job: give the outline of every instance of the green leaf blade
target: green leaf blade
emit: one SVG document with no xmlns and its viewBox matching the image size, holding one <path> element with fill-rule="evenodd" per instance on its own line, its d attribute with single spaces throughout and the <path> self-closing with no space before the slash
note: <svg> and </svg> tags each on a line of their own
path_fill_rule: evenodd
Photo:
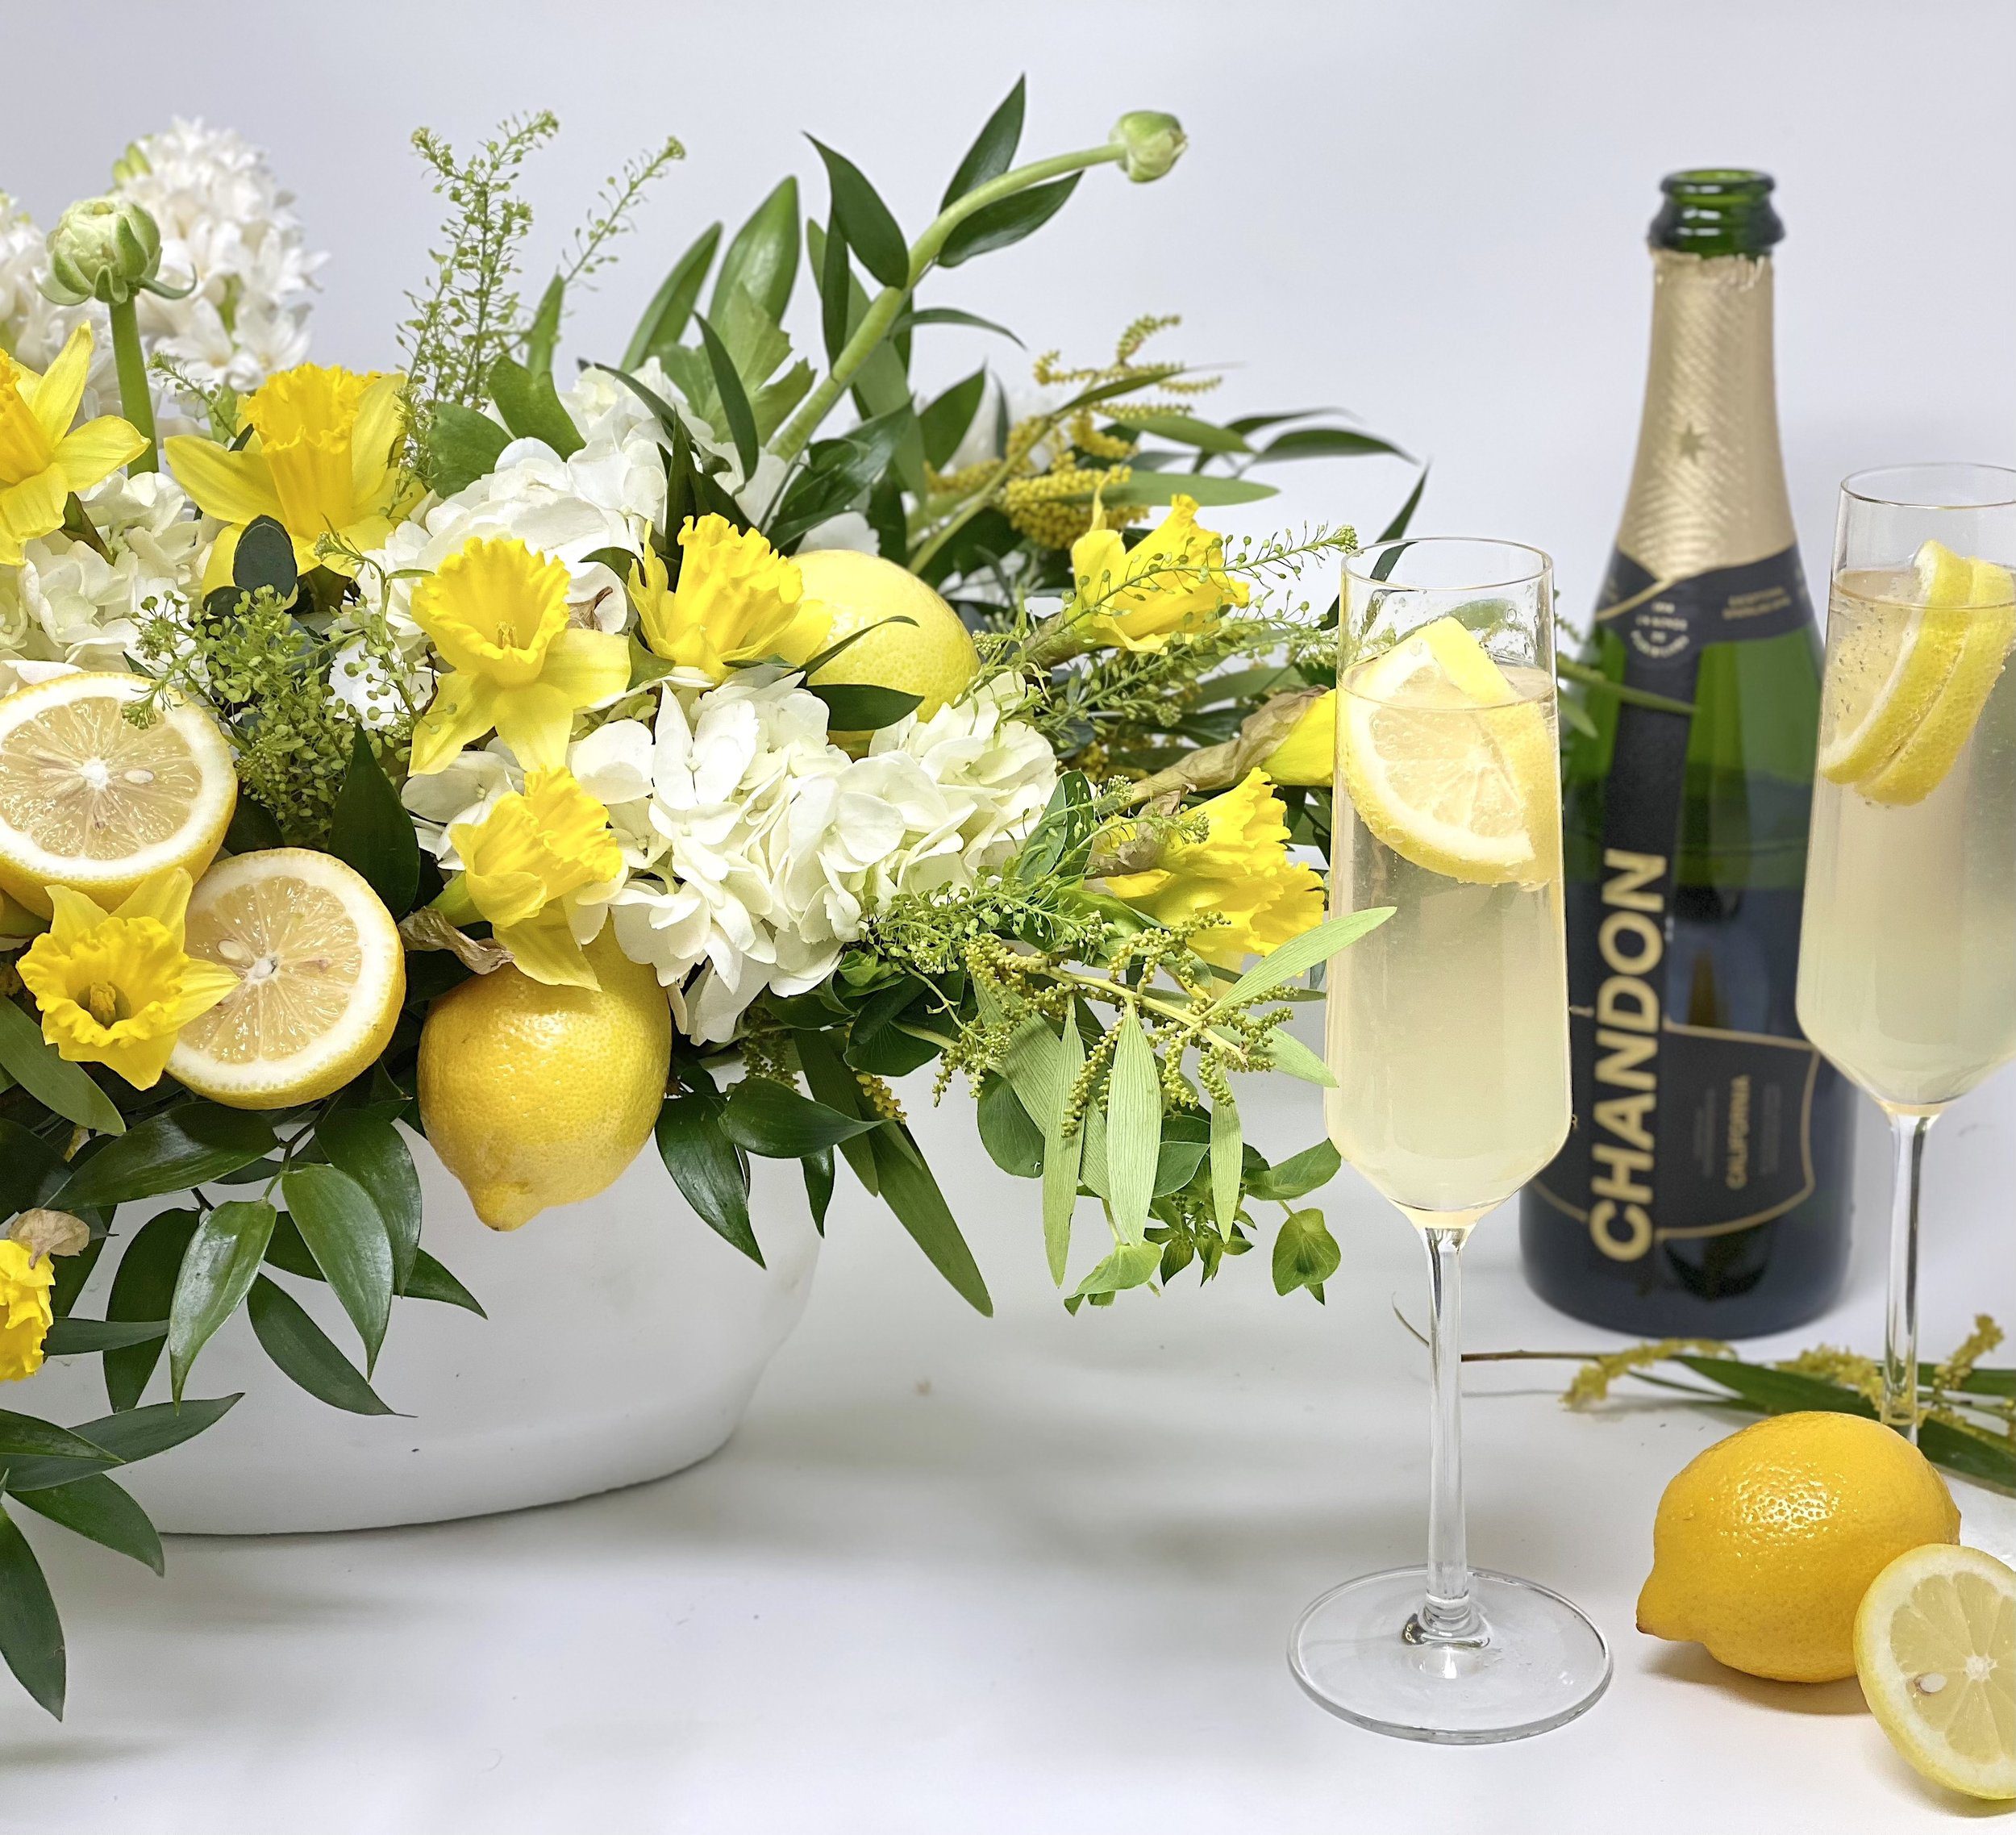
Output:
<svg viewBox="0 0 2016 1835">
<path fill-rule="evenodd" d="M 696 315 L 695 322 L 699 329 L 723 411 L 745 482 L 754 476 L 760 451 L 760 446 L 753 410 L 732 359 L 719 334 L 705 315 Z"/>
<path fill-rule="evenodd" d="M 392 1253 L 394 1293 L 405 1293 L 418 1252 L 423 1217 L 421 1189 L 411 1154 L 396 1124 L 381 1115 L 356 1109 L 337 1110 L 324 1115 L 316 1127 L 315 1139 L 332 1164 L 364 1189 L 384 1224 Z"/>
<path fill-rule="evenodd" d="M 1064 207 L 1075 190 L 1083 174 L 1074 173 L 1064 177 L 1028 187 L 980 208 L 956 225 L 948 237 L 937 260 L 942 267 L 952 268 L 981 255 L 1010 247 L 1037 231 Z"/>
<path fill-rule="evenodd" d="M 158 1533 L 140 1505 L 110 1478 L 98 1474 L 76 1478 L 64 1485 L 40 1488 L 18 1495 L 18 1501 L 48 1520 L 141 1563 L 159 1576 L 165 1572 L 165 1557 Z"/>
<path fill-rule="evenodd" d="M 662 1161 L 688 1202 L 716 1233 L 761 1267 L 766 1263 L 752 1226 L 748 1205 L 748 1178 L 745 1165 L 721 1121 L 722 1099 L 710 1087 L 704 1091 L 694 1088 L 668 1098 L 660 1108 L 654 1134 Z"/>
<path fill-rule="evenodd" d="M 910 256 L 907 242 L 895 217 L 871 183 L 851 161 L 814 138 L 811 140 L 826 166 L 831 189 L 832 211 L 851 248 L 858 254 L 868 273 L 885 287 L 904 287 L 910 283 Z"/>
<path fill-rule="evenodd" d="M 799 200 L 796 178 L 788 175 L 768 194 L 732 239 L 724 256 L 710 298 L 709 317 L 719 322 L 737 288 L 740 288 L 774 320 L 782 320 L 795 283 L 799 256 Z"/>
<path fill-rule="evenodd" d="M 374 1364 L 387 1327 L 394 1287 L 392 1250 L 385 1225 L 364 1187 L 332 1165 L 297 1166 L 281 1176 L 281 1191 L 291 1217 L 318 1265 L 356 1328 L 365 1349 L 367 1372 Z"/>
<path fill-rule="evenodd" d="M 1243 974 L 1211 1003 L 1214 1011 L 1227 1011 L 1269 992 L 1340 952 L 1393 915 L 1393 907 L 1372 908 L 1328 920 L 1277 947 Z"/>
<path fill-rule="evenodd" d="M 1006 173 L 1012 165 L 1023 130 L 1026 102 L 1026 77 L 1019 76 L 1005 98 L 993 111 L 956 169 L 941 199 L 941 211 L 970 192 Z"/>
<path fill-rule="evenodd" d="M 395 920 L 409 913 L 417 896 L 421 867 L 420 849 L 413 822 L 381 766 L 362 726 L 354 734 L 350 760 L 331 810 L 328 850 L 360 874 Z"/>
<path fill-rule="evenodd" d="M 0 998 L 0 1069 L 45 1107 L 73 1123 L 99 1133 L 121 1135 L 126 1131 L 126 1122 L 110 1099 L 81 1066 L 62 1060 L 55 1046 L 46 1042 L 36 1022 L 11 999 Z"/>
<path fill-rule="evenodd" d="M 1163 1115 L 1163 1091 L 1155 1056 L 1137 1016 L 1131 1008 L 1118 1029 L 1109 1076 L 1106 1107 L 1106 1157 L 1114 1224 L 1123 1243 L 1142 1241 L 1154 1191 Z"/>
<path fill-rule="evenodd" d="M 63 1718 L 66 1681 L 65 1650 L 60 1618 L 41 1567 L 17 1524 L 0 1508 L 0 1657 L 30 1695 L 58 1721 Z"/>
<path fill-rule="evenodd" d="M 394 1412 L 298 1301 L 270 1278 L 261 1275 L 252 1286 L 247 1307 L 255 1334 L 268 1356 L 297 1385 L 328 1405 L 361 1416 L 385 1416 Z"/>
<path fill-rule="evenodd" d="M 261 1201 L 235 1200 L 217 1206 L 198 1223 L 181 1265 L 169 1310 L 167 1340 L 172 1397 L 178 1404 L 196 1355 L 245 1298 L 262 1261 L 277 1216 L 273 1206 Z"/>
<path fill-rule="evenodd" d="M 619 365 L 623 371 L 635 370 L 649 357 L 677 344 L 693 311 L 723 232 L 723 225 L 717 221 L 700 234 L 668 273 L 633 332 Z"/>
<path fill-rule="evenodd" d="M 181 1191 L 237 1170 L 267 1153 L 275 1143 L 273 1124 L 265 1116 L 206 1103 L 190 1103 L 157 1112 L 77 1163 L 54 1199 L 55 1207 L 73 1211 L 100 1207 Z"/>
<path fill-rule="evenodd" d="M 768 1078 L 747 1077 L 728 1090 L 720 1115 L 721 1128 L 728 1138 L 748 1152 L 768 1157 L 796 1158 L 831 1148 L 881 1125 L 881 1122 L 843 1113 Z"/>
</svg>

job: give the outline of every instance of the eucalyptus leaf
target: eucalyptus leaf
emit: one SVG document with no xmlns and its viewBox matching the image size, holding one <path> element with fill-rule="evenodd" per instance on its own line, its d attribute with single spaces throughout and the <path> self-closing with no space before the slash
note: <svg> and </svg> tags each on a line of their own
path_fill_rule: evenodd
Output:
<svg viewBox="0 0 2016 1835">
<path fill-rule="evenodd" d="M 1277 1294 L 1285 1295 L 1299 1288 L 1307 1288 L 1319 1302 L 1323 1299 L 1322 1284 L 1335 1274 L 1341 1262 L 1341 1250 L 1329 1229 L 1321 1211 L 1310 1208 L 1294 1211 L 1284 1220 L 1276 1239 L 1272 1259 L 1272 1279 Z"/>
<path fill-rule="evenodd" d="M 182 1259 L 169 1313 L 168 1350 L 173 1399 L 179 1403 L 192 1363 L 202 1347 L 236 1309 L 258 1272 L 277 1216 L 274 1207 L 262 1201 L 237 1201 L 220 1204 L 202 1218 Z"/>
<path fill-rule="evenodd" d="M 27 1013 L 11 999 L 0 996 L 0 1070 L 44 1107 L 64 1119 L 99 1133 L 119 1136 L 125 1132 L 126 1122 L 110 1099 L 81 1066 L 63 1060 Z"/>
<path fill-rule="evenodd" d="M 239 592 L 248 594 L 269 589 L 277 601 L 283 604 L 294 598 L 298 586 L 298 570 L 293 541 L 284 525 L 271 515 L 260 515 L 245 525 L 233 551 L 231 564 L 232 585 Z"/>
<path fill-rule="evenodd" d="M 367 1373 L 374 1364 L 386 1329 L 394 1288 L 392 1249 L 385 1224 L 364 1187 L 333 1165 L 297 1165 L 281 1176 L 281 1188 L 291 1217 L 316 1262 L 360 1335 L 365 1350 Z"/>
<path fill-rule="evenodd" d="M 273 1362 L 298 1385 L 328 1405 L 359 1415 L 381 1416 L 394 1413 L 299 1303 L 273 1280 L 262 1275 L 251 1287 L 248 1309 L 256 1337 Z"/>
</svg>

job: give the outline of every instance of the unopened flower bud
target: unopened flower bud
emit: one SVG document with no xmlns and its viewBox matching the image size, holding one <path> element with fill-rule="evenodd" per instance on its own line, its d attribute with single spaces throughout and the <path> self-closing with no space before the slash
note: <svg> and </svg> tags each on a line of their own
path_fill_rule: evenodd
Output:
<svg viewBox="0 0 2016 1835">
<path fill-rule="evenodd" d="M 1166 175 L 1185 150 L 1188 141 L 1175 116 L 1154 111 L 1134 111 L 1121 117 L 1110 136 L 1110 143 L 1124 150 L 1121 166 L 1128 178 L 1137 182 L 1149 182 Z"/>
<path fill-rule="evenodd" d="M 76 202 L 65 211 L 47 239 L 51 271 L 41 284 L 44 294 L 58 305 L 73 306 L 94 298 L 110 305 L 122 303 L 155 280 L 160 259 L 160 237 L 153 217 L 141 206 L 110 195 Z"/>
<path fill-rule="evenodd" d="M 151 161 L 140 144 L 136 140 L 130 143 L 123 152 L 113 165 L 112 174 L 115 186 L 125 186 L 135 178 L 150 174 L 153 169 Z"/>
</svg>

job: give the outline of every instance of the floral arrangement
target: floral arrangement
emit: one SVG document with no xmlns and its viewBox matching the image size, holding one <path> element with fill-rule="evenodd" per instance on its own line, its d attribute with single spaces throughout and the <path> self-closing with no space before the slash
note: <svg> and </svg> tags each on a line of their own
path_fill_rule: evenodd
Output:
<svg viewBox="0 0 2016 1835">
<path fill-rule="evenodd" d="M 1203 417 L 1209 377 L 1146 354 L 1174 320 L 1139 319 L 1096 367 L 1043 357 L 1018 406 L 985 366 L 927 401 L 912 390 L 912 348 L 944 327 L 1013 336 L 966 309 L 921 302 L 927 282 L 1039 230 L 1097 168 L 1156 181 L 1185 150 L 1171 117 L 1131 114 L 1099 144 L 1019 164 L 1020 83 L 960 162 L 936 218 L 911 238 L 857 167 L 818 142 L 828 208 L 809 222 L 787 177 L 731 237 L 714 223 L 669 268 L 623 351 L 556 370 L 569 306 L 606 267 L 645 190 L 682 156 L 671 140 L 622 169 L 535 300 L 520 297 L 531 218 L 514 181 L 553 120 L 515 120 L 470 155 L 417 134 L 448 216 L 390 371 L 308 362 L 308 310 L 319 265 L 263 158 L 234 135 L 182 124 L 129 148 L 110 194 L 73 206 L 45 239 L 10 205 L 0 213 L 0 1378 L 30 1378 L 46 1357 L 101 1356 L 111 1412 L 74 1426 L 0 1412 L 0 1654 L 38 1701 L 61 1711 L 62 1632 L 15 1505 L 160 1567 L 159 1538 L 112 1473 L 202 1431 L 232 1404 L 188 1387 L 204 1344 L 240 1307 L 279 1371 L 336 1408 L 385 1413 L 370 1374 L 397 1298 L 481 1308 L 423 1240 L 416 1133 L 500 1230 L 600 1191 L 651 1143 L 704 1223 L 760 1262 L 750 1157 L 796 1159 L 820 1220 L 843 1161 L 969 1303 L 989 1310 L 985 1280 L 888 1081 L 936 1063 L 939 1094 L 963 1074 L 992 1157 L 1037 1184 L 1048 1266 L 1074 1308 L 1246 1252 L 1276 1203 L 1275 1285 L 1321 1296 L 1339 1257 L 1319 1211 L 1297 1203 L 1336 1166 L 1327 1143 L 1274 1165 L 1244 1142 L 1232 1077 L 1268 1070 L 1328 1080 L 1285 1025 L 1302 976 L 1367 921 L 1322 922 L 1323 885 L 1302 852 L 1327 839 L 1335 619 L 1293 596 L 1297 569 L 1352 548 L 1348 528 L 1231 542 L 1204 519 L 1271 492 L 1254 471 L 1284 461 L 1396 450 L 1333 416 Z M 332 1341 L 289 1288 L 325 1281 L 356 1330 L 360 1357 Z M 813 354 L 783 328 L 803 268 L 813 285 Z M 137 1230 L 114 1228 L 120 1204 L 167 1199 Z M 1088 1200 L 1102 1217 L 1095 1247 L 1073 1236 Z M 168 1400 L 143 1403 L 165 1352 Z"/>
</svg>

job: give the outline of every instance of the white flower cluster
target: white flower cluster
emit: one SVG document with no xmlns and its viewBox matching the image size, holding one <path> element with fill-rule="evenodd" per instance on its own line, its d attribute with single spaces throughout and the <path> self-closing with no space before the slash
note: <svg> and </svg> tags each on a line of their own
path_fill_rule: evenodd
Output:
<svg viewBox="0 0 2016 1835">
<path fill-rule="evenodd" d="M 625 855 L 626 874 L 577 915 L 577 932 L 593 935 L 606 917 L 625 955 L 652 967 L 671 995 L 682 1032 L 700 1043 L 729 1041 L 750 1003 L 768 988 L 789 995 L 817 986 L 872 913 L 899 892 L 966 887 L 1009 857 L 1048 803 L 1057 772 L 1051 748 L 1014 710 L 1018 690 L 998 678 L 924 720 L 913 716 L 876 734 L 866 756 L 854 759 L 829 740 L 825 706 L 791 674 L 759 668 L 715 687 L 675 674 L 660 686 L 655 719 L 614 719 L 573 745 L 569 765 L 586 790 L 606 805 Z M 446 830 L 451 823 L 477 820 L 519 779 L 507 753 L 494 744 L 433 777 L 410 780 L 406 796 L 447 870 L 457 865 Z"/>
<path fill-rule="evenodd" d="M 314 275 L 327 257 L 308 252 L 290 195 L 279 189 L 263 153 L 235 132 L 177 119 L 166 131 L 137 140 L 120 163 L 112 194 L 140 202 L 154 216 L 162 236 L 161 277 L 174 284 L 196 283 L 190 294 L 173 302 L 144 293 L 136 303 L 143 346 L 173 359 L 196 382 L 248 392 L 273 373 L 305 360 Z M 39 283 L 48 269 L 44 234 L 13 201 L 0 194 L 0 345 L 33 369 L 46 368 L 74 325 L 91 314 L 98 333 L 87 413 L 116 411 L 117 392 L 102 307 L 58 307 L 42 296 Z M 163 433 L 202 430 L 202 423 L 165 378 L 156 377 L 156 414 Z"/>
<path fill-rule="evenodd" d="M 166 473 L 115 473 L 84 498 L 87 514 L 110 556 L 59 531 L 26 543 L 19 567 L 0 567 L 0 693 L 66 668 L 124 669 L 149 603 L 160 607 L 197 597 L 204 557 L 215 526 L 193 515 L 187 497 Z"/>
</svg>

